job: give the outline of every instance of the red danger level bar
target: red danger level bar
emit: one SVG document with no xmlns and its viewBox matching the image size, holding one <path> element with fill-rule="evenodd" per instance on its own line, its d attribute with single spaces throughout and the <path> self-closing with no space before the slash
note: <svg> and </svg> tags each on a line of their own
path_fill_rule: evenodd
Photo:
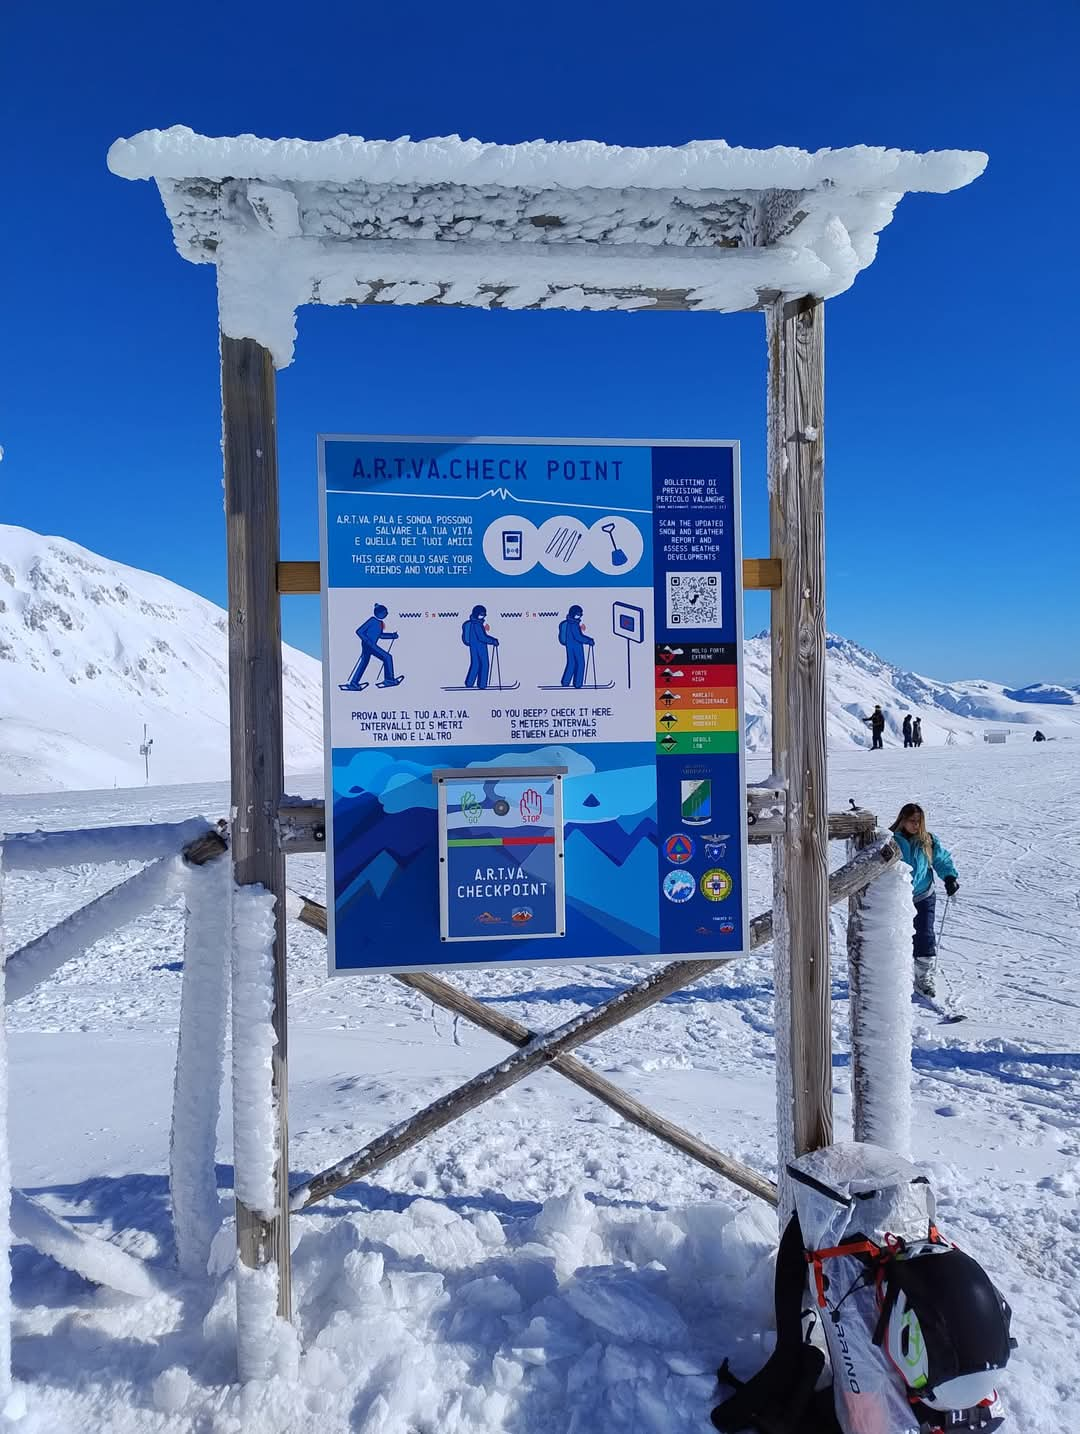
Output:
<svg viewBox="0 0 1080 1434">
<path fill-rule="evenodd" d="M 738 679 L 736 665 L 718 664 L 694 665 L 675 662 L 670 664 L 658 665 L 655 670 L 655 680 L 658 688 L 696 686 L 715 688 L 736 688 Z"/>
</svg>

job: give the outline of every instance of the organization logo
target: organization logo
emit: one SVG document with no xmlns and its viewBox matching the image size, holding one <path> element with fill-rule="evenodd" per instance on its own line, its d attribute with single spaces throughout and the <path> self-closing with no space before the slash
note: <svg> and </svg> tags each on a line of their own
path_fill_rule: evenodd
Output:
<svg viewBox="0 0 1080 1434">
<path fill-rule="evenodd" d="M 465 821 L 471 824 L 479 823 L 482 815 L 482 806 L 480 802 L 472 791 L 467 791 L 462 794 L 461 801 L 461 812 Z"/>
<path fill-rule="evenodd" d="M 530 922 L 533 918 L 534 914 L 531 908 L 524 906 L 514 908 L 511 914 L 511 921 L 515 924 L 521 925 Z"/>
<path fill-rule="evenodd" d="M 665 875 L 662 889 L 666 898 L 676 904 L 683 904 L 689 901 L 694 894 L 696 887 L 694 877 L 684 870 L 676 868 Z"/>
<path fill-rule="evenodd" d="M 701 825 L 709 822 L 712 817 L 712 783 L 710 779 L 683 779 L 680 784 L 681 792 L 681 816 L 684 823 L 695 825 Z"/>
<path fill-rule="evenodd" d="M 726 921 L 719 926 L 719 933 L 722 935 L 728 935 L 733 934 L 735 928 L 733 923 L 729 921 Z"/>
<path fill-rule="evenodd" d="M 719 902 L 725 900 L 730 896 L 733 886 L 732 878 L 728 872 L 718 867 L 714 867 L 704 873 L 700 880 L 700 888 L 703 895 L 710 901 Z"/>
<path fill-rule="evenodd" d="M 692 859 L 695 851 L 695 844 L 692 838 L 683 833 L 674 833 L 665 840 L 664 850 L 667 860 L 675 865 L 684 865 Z"/>
<path fill-rule="evenodd" d="M 717 835 L 703 835 L 701 839 L 706 860 L 714 864 L 723 860 L 726 854 L 727 843 L 730 839 L 730 834 Z"/>
</svg>

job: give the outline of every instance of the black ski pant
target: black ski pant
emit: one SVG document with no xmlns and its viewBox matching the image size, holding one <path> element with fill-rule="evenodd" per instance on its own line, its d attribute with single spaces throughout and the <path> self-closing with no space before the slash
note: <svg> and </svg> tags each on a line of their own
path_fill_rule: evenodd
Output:
<svg viewBox="0 0 1080 1434">
<path fill-rule="evenodd" d="M 937 957 L 935 931 L 936 893 L 932 888 L 926 895 L 915 901 L 913 932 L 913 955 L 916 979 L 924 981 L 934 977 Z"/>
<path fill-rule="evenodd" d="M 883 749 L 882 730 L 874 729 L 872 735 L 872 749 Z"/>
</svg>

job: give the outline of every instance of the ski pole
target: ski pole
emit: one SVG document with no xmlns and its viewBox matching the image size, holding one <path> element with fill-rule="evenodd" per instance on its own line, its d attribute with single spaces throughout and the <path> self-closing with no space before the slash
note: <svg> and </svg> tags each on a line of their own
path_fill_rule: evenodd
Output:
<svg viewBox="0 0 1080 1434">
<path fill-rule="evenodd" d="M 500 651 L 497 645 L 494 650 L 497 686 L 501 691 L 502 687 Z"/>
<path fill-rule="evenodd" d="M 945 927 L 946 921 L 953 898 L 947 894 L 942 916 L 937 935 L 937 971 L 945 987 L 947 1007 L 951 1007 L 953 1016 L 958 1018 L 956 1011 L 956 995 L 955 990 L 945 971 L 941 961 L 940 945 Z"/>
<path fill-rule="evenodd" d="M 952 895 L 947 895 L 941 920 L 938 932 L 937 941 L 940 946 L 943 934 L 952 899 Z"/>
</svg>

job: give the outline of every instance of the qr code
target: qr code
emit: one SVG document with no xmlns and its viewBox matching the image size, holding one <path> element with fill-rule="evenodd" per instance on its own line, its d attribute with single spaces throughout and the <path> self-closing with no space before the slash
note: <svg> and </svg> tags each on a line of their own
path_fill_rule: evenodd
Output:
<svg viewBox="0 0 1080 1434">
<path fill-rule="evenodd" d="M 681 572 L 677 573 L 669 572 L 667 576 L 667 626 L 672 627 L 708 628 L 722 626 L 722 586 L 720 573 Z"/>
</svg>

